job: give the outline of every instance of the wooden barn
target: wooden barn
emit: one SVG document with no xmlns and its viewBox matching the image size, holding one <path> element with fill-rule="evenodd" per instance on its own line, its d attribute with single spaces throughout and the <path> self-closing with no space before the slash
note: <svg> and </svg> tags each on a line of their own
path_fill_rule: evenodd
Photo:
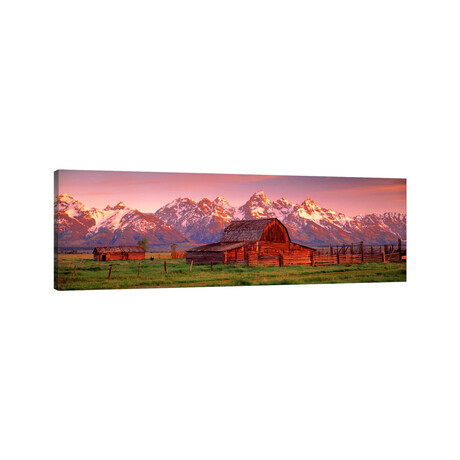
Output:
<svg viewBox="0 0 460 460">
<path fill-rule="evenodd" d="M 140 246 L 102 246 L 98 247 L 95 247 L 93 251 L 93 257 L 95 261 L 125 260 L 140 259 L 145 259 L 145 249 Z"/>
<path fill-rule="evenodd" d="M 192 260 L 197 264 L 208 264 L 212 263 L 219 264 L 245 264 L 250 266 L 263 265 L 281 266 L 286 265 L 300 265 L 311 264 L 313 254 L 315 249 L 291 242 L 287 228 L 276 218 L 239 221 L 232 221 L 229 226 L 225 229 L 220 242 L 196 247 L 187 251 L 186 260 L 189 264 Z"/>
</svg>

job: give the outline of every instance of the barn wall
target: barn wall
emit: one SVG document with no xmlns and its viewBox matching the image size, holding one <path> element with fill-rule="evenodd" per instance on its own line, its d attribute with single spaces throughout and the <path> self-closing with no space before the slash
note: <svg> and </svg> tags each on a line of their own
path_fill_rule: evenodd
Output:
<svg viewBox="0 0 460 460">
<path fill-rule="evenodd" d="M 282 262 L 281 261 L 281 255 L 262 255 L 264 254 L 259 255 L 256 253 L 249 253 L 248 256 L 248 266 L 280 266 Z"/>
<path fill-rule="evenodd" d="M 106 261 L 125 260 L 141 260 L 145 259 L 145 253 L 141 253 L 135 252 L 137 253 L 120 254 L 122 253 L 106 253 Z M 104 254 L 98 254 L 93 256 L 94 261 L 102 261 L 102 255 Z"/>
<path fill-rule="evenodd" d="M 289 250 L 289 242 L 281 242 L 264 241 L 260 241 L 259 248 L 259 253 L 262 254 L 278 254 L 287 250 Z"/>
<path fill-rule="evenodd" d="M 248 247 L 247 255 L 248 265 L 253 266 L 259 265 L 268 266 L 282 266 L 305 265 L 311 265 L 311 255 L 313 250 L 294 243 L 284 242 L 260 241 L 258 245 L 253 246 L 251 251 Z"/>
<path fill-rule="evenodd" d="M 145 253 L 139 253 L 135 252 L 137 253 L 129 253 L 129 260 L 141 260 L 145 259 Z"/>
<path fill-rule="evenodd" d="M 261 241 L 282 242 L 288 242 L 290 241 L 288 233 L 285 227 L 277 221 L 274 221 L 267 225 L 263 232 L 261 237 Z"/>
<path fill-rule="evenodd" d="M 290 243 L 290 250 L 297 250 L 309 253 L 310 254 L 315 251 L 313 249 L 307 248 L 298 244 L 294 243 Z"/>
<path fill-rule="evenodd" d="M 223 252 L 204 252 L 197 251 L 195 252 L 191 251 L 187 251 L 186 256 L 186 263 L 191 263 L 193 259 L 194 264 L 207 264 L 214 263 L 218 264 L 220 263 L 224 263 L 224 259 L 225 253 Z"/>
<path fill-rule="evenodd" d="M 311 254 L 314 250 L 291 243 L 279 243 L 266 241 L 262 241 L 258 244 L 248 244 L 247 246 L 223 252 L 187 251 L 186 262 L 190 264 L 193 259 L 194 264 L 209 264 L 212 262 L 216 264 L 222 263 L 231 264 L 247 264 L 250 266 L 264 265 L 265 266 L 280 266 L 309 265 L 312 263 Z"/>
<path fill-rule="evenodd" d="M 243 247 L 241 247 L 236 249 L 227 251 L 227 263 L 230 264 L 240 264 L 245 263 L 246 259 L 247 259 L 246 254 L 246 249 Z"/>
<path fill-rule="evenodd" d="M 112 260 L 122 260 L 123 258 L 121 254 L 122 253 L 107 253 L 106 255 L 106 259 L 107 261 Z"/>
</svg>

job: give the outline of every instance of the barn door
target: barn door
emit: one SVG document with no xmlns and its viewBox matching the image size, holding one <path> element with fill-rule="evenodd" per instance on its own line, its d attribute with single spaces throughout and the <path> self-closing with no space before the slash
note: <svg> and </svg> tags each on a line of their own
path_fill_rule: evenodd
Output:
<svg viewBox="0 0 460 460">
<path fill-rule="evenodd" d="M 104 253 L 102 256 L 101 254 L 101 259 L 102 261 L 106 261 L 106 256 Z"/>
</svg>

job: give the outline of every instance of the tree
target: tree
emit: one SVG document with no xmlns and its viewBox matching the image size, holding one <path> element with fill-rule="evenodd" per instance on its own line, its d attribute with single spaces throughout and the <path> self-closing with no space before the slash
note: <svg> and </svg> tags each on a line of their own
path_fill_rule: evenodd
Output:
<svg viewBox="0 0 460 460">
<path fill-rule="evenodd" d="M 143 239 L 137 242 L 138 246 L 142 247 L 146 250 L 144 251 L 148 251 L 148 242 L 147 238 L 143 237 L 145 238 L 141 238 Z"/>
<path fill-rule="evenodd" d="M 171 247 L 171 252 L 173 252 L 177 251 L 177 249 L 178 245 L 176 244 L 172 244 Z"/>
</svg>

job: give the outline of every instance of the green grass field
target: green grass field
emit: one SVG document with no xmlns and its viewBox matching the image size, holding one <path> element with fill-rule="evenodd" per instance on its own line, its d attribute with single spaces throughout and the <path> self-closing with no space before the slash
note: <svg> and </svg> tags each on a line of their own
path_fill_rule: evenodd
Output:
<svg viewBox="0 0 460 460">
<path fill-rule="evenodd" d="M 225 286 L 309 284 L 377 282 L 397 282 L 406 281 L 406 263 L 381 263 L 325 266 L 321 267 L 302 266 L 294 267 L 253 267 L 229 265 L 214 265 L 212 272 L 209 265 L 194 265 L 190 274 L 190 264 L 186 264 L 184 259 L 170 259 L 168 254 L 161 254 L 161 261 L 158 260 L 158 254 L 146 254 L 146 260 L 134 261 L 94 262 L 91 254 L 60 255 L 58 272 L 59 290 L 112 289 L 211 286 Z M 112 265 L 111 279 L 107 280 L 110 266 Z M 164 260 L 167 260 L 167 273 L 164 272 Z M 152 255 L 156 258 L 153 262 L 149 259 Z M 71 278 L 76 265 L 74 280 Z M 139 277 L 138 272 L 139 261 L 141 265 Z"/>
</svg>

